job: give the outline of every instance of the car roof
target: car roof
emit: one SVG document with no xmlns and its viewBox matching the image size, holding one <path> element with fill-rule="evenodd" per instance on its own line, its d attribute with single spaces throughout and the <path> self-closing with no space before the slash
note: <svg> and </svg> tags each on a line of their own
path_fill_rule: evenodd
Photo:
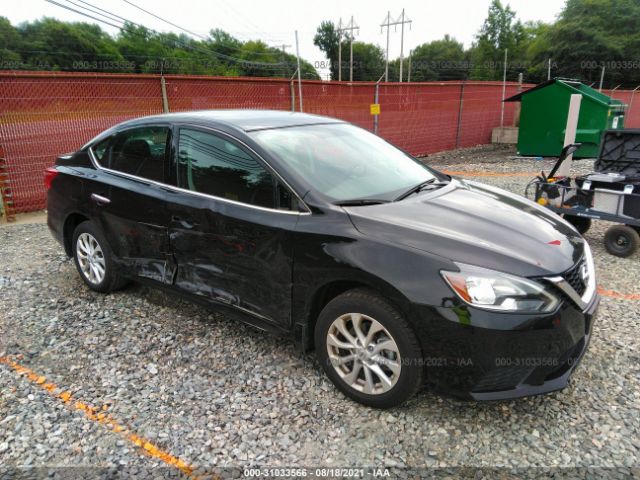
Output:
<svg viewBox="0 0 640 480">
<path fill-rule="evenodd" d="M 127 127 L 165 121 L 170 122 L 191 122 L 199 124 L 226 125 L 240 129 L 246 132 L 257 130 L 298 126 L 318 124 L 343 123 L 343 121 L 330 117 L 294 112 L 271 110 L 202 110 L 200 111 L 193 111 L 149 116 L 132 120 L 122 123 L 119 127 L 127 126 Z"/>
</svg>

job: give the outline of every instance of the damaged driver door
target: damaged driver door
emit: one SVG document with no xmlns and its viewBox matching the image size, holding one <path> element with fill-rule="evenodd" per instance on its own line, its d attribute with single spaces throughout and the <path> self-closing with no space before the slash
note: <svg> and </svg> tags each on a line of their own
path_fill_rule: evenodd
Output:
<svg viewBox="0 0 640 480">
<path fill-rule="evenodd" d="M 180 127 L 177 142 L 176 183 L 178 187 L 168 202 L 170 213 L 170 241 L 177 265 L 175 286 L 185 292 L 215 303 L 224 304 L 250 314 L 265 323 L 284 328 L 290 321 L 292 270 L 293 233 L 299 214 L 294 211 L 290 192 L 280 185 L 275 175 L 247 149 L 233 138 L 220 132 L 194 127 Z"/>
</svg>

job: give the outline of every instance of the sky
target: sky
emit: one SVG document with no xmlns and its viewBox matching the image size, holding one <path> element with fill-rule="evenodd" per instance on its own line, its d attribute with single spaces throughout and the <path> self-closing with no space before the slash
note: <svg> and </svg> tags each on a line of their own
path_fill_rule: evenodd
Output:
<svg viewBox="0 0 640 480">
<path fill-rule="evenodd" d="M 349 22 L 352 16 L 360 29 L 355 39 L 386 47 L 386 30 L 382 31 L 380 25 L 386 18 L 389 7 L 392 19 L 400 17 L 403 7 L 407 19 L 412 20 L 411 26 L 405 25 L 404 56 L 417 45 L 441 38 L 448 33 L 468 47 L 485 19 L 491 0 L 406 0 L 397 3 L 366 0 L 325 0 L 321 1 L 287 0 L 256 1 L 243 0 L 130 0 L 135 4 L 188 30 L 205 35 L 213 28 L 221 28 L 242 40 L 260 39 L 273 46 L 289 45 L 287 51 L 295 54 L 295 30 L 298 30 L 300 55 L 315 66 L 322 75 L 328 70 L 321 65 L 325 58 L 323 52 L 313 45 L 313 37 L 320 22 L 326 20 Z M 47 16 L 67 21 L 84 21 L 99 23 L 41 0 L 8 1 L 0 2 L 0 16 L 5 16 L 14 24 Z M 564 6 L 565 0 L 502 0 L 508 3 L 522 21 L 535 20 L 553 22 Z M 120 0 L 85 0 L 89 3 L 156 30 L 184 33 Z M 401 31 L 391 26 L 389 57 L 394 59 L 400 55 Z M 103 24 L 101 28 L 113 34 L 117 33 L 116 29 Z M 80 4 L 79 0 L 71 0 Z"/>
</svg>

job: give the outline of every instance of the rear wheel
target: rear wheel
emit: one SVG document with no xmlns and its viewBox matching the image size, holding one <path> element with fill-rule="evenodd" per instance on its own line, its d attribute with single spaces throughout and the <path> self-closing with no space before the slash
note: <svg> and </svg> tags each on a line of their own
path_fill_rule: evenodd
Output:
<svg viewBox="0 0 640 480">
<path fill-rule="evenodd" d="M 73 254 L 76 267 L 83 281 L 93 290 L 103 293 L 107 293 L 122 287 L 127 281 L 120 276 L 114 263 L 110 249 L 104 237 L 97 227 L 91 221 L 84 221 L 76 227 L 73 237 Z"/>
<path fill-rule="evenodd" d="M 592 222 L 590 218 L 574 216 L 575 215 L 568 215 L 566 214 L 562 216 L 566 221 L 573 225 L 576 229 L 581 235 L 585 234 L 590 228 Z"/>
<path fill-rule="evenodd" d="M 409 324 L 395 308 L 382 297 L 366 289 L 355 289 L 336 297 L 322 310 L 315 328 L 316 355 L 325 372 L 339 390 L 351 398 L 366 405 L 379 408 L 388 408 L 402 403 L 414 394 L 423 382 L 422 354 L 416 336 Z"/>
<path fill-rule="evenodd" d="M 632 227 L 624 225 L 614 225 L 607 230 L 604 238 L 604 242 L 606 250 L 613 255 L 621 257 L 629 257 L 637 250 L 640 243 L 640 234 Z"/>
</svg>

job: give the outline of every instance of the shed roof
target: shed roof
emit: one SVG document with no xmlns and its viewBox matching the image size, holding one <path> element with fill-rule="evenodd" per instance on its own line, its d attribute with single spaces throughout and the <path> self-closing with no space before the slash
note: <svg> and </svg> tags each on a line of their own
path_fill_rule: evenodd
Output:
<svg viewBox="0 0 640 480">
<path fill-rule="evenodd" d="M 581 94 L 597 102 L 607 106 L 612 105 L 621 105 L 622 102 L 607 96 L 596 90 L 574 79 L 554 78 L 539 84 L 533 87 L 508 98 L 503 100 L 505 102 L 512 102 L 521 101 L 522 97 L 534 91 L 546 88 L 551 85 L 557 84 L 572 91 L 572 93 Z"/>
</svg>

